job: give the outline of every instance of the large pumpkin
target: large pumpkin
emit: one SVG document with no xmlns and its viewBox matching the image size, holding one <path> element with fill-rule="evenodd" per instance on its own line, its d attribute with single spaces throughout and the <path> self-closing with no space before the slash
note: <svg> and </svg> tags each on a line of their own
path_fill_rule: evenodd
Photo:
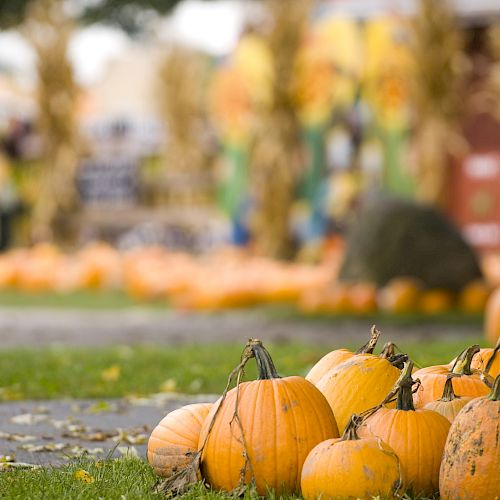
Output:
<svg viewBox="0 0 500 500">
<path fill-rule="evenodd" d="M 400 498 L 400 494 L 405 490 L 404 480 L 397 455 L 387 444 L 376 438 L 359 438 L 356 429 L 356 415 L 349 423 L 341 439 L 329 439 L 319 444 L 311 451 L 307 457 L 302 470 L 301 487 L 303 497 L 307 500 L 314 500 L 320 498 L 371 498 L 380 496 L 384 498 Z"/>
<path fill-rule="evenodd" d="M 500 374 L 495 380 L 492 390 L 488 396 L 474 399 L 465 406 L 452 424 L 446 444 L 440 474 L 440 495 L 443 500 L 454 500 L 460 498 L 471 500 L 479 500 L 500 498 Z"/>
<path fill-rule="evenodd" d="M 369 341 L 354 353 L 346 349 L 337 349 L 330 352 L 321 358 L 312 368 L 306 376 L 306 379 L 315 384 L 329 371 L 356 354 L 371 354 L 375 349 L 380 333 L 375 327 L 372 327 L 371 334 Z"/>
<path fill-rule="evenodd" d="M 147 458 L 150 464 L 158 475 L 164 477 L 169 477 L 187 466 L 192 459 L 192 455 L 197 452 L 200 432 L 203 423 L 212 405 L 207 402 L 188 405 L 171 412 L 163 418 L 153 431 L 148 442 Z"/>
<path fill-rule="evenodd" d="M 472 398 L 465 396 L 456 396 L 453 389 L 452 382 L 453 377 L 449 377 L 446 381 L 441 399 L 427 403 L 424 407 L 426 409 L 435 411 L 439 413 L 452 422 L 460 411 Z"/>
<path fill-rule="evenodd" d="M 254 480 L 259 495 L 264 495 L 269 488 L 279 491 L 295 492 L 299 489 L 302 466 L 310 450 L 322 441 L 339 436 L 335 419 L 326 399 L 316 387 L 304 378 L 296 376 L 279 378 L 270 356 L 260 341 L 252 340 L 247 344 L 258 364 L 259 380 L 243 383 L 228 392 L 225 398 L 215 403 L 204 424 L 200 436 L 199 447 L 202 452 L 201 469 L 205 480 L 214 488 L 230 491 L 240 485 L 240 477 L 246 484 Z"/>
<path fill-rule="evenodd" d="M 367 354 L 358 354 L 345 361 L 328 372 L 319 380 L 316 386 L 325 396 L 333 411 L 340 430 L 344 430 L 352 414 L 358 414 L 379 404 L 386 396 L 400 376 L 400 369 L 389 360 L 384 357 Z M 401 356 L 396 356 L 395 364 L 401 363 Z"/>
<path fill-rule="evenodd" d="M 498 287 L 493 293 L 490 297 L 487 303 L 485 311 L 485 332 L 487 340 L 493 345 L 497 340 L 500 335 L 500 287 Z"/>
<path fill-rule="evenodd" d="M 439 489 L 439 470 L 450 422 L 440 414 L 426 409 L 415 410 L 412 397 L 412 386 L 414 382 L 411 374 L 413 367 L 412 361 L 406 363 L 398 383 L 397 403 L 395 410 L 383 407 L 368 417 L 360 427 L 358 432 L 360 437 L 376 437 L 380 439 L 392 448 L 400 460 L 402 471 L 410 489 L 415 496 L 422 495 L 433 496 Z"/>
<path fill-rule="evenodd" d="M 445 383 L 450 373 L 457 375 L 453 378 L 452 385 L 455 393 L 460 396 L 478 397 L 488 393 L 488 388 L 481 378 L 479 372 L 471 370 L 471 364 L 473 356 L 479 352 L 479 345 L 474 345 L 463 351 L 455 362 L 451 370 L 445 365 L 439 365 L 423 368 L 414 372 L 414 377 L 421 381 L 421 386 L 416 392 L 414 396 L 415 404 L 416 408 L 422 408 L 428 403 L 436 400 L 440 398 L 443 392 Z"/>
</svg>

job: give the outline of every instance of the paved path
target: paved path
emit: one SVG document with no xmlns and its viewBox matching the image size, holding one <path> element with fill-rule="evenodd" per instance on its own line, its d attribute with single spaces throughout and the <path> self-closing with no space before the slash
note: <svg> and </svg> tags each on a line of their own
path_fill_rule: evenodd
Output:
<svg viewBox="0 0 500 500">
<path fill-rule="evenodd" d="M 13 457 L 15 461 L 37 465 L 59 465 L 74 457 L 87 453 L 98 458 L 104 458 L 114 450 L 113 457 L 128 453 L 136 454 L 143 459 L 146 455 L 147 440 L 152 430 L 167 413 L 181 406 L 195 402 L 213 402 L 218 397 L 211 395 L 190 396 L 164 395 L 130 401 L 116 400 L 29 401 L 6 403 L 0 403 L 0 455 Z"/>
<path fill-rule="evenodd" d="M 188 343 L 243 342 L 250 337 L 258 337 L 267 342 L 275 342 L 297 340 L 329 345 L 333 340 L 351 342 L 365 339 L 373 319 L 346 320 L 308 319 L 304 317 L 284 318 L 256 311 L 238 311 L 215 314 L 193 314 L 143 309 L 97 311 L 6 308 L 0 308 L 0 349 L 17 346 L 41 346 L 49 344 L 100 346 L 118 344 L 172 344 Z M 392 321 L 386 323 L 382 318 L 376 322 L 385 337 L 397 342 L 403 340 L 423 340 L 435 338 L 457 338 L 482 334 L 480 325 L 471 323 L 447 325 L 440 323 L 424 322 L 420 324 L 398 325 Z"/>
</svg>

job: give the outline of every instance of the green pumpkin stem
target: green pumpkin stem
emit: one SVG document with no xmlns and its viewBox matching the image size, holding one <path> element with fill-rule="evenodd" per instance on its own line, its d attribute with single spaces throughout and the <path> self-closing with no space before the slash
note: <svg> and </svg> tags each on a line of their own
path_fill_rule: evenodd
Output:
<svg viewBox="0 0 500 500">
<path fill-rule="evenodd" d="M 488 395 L 488 399 L 492 401 L 500 401 L 500 373 L 495 379 L 490 394 Z"/>
<path fill-rule="evenodd" d="M 457 358 L 450 372 L 455 374 L 462 375 L 470 375 L 473 373 L 471 369 L 471 364 L 473 356 L 480 351 L 479 345 L 476 344 L 469 347 L 463 351 Z"/>
<path fill-rule="evenodd" d="M 448 376 L 444 386 L 442 396 L 439 401 L 447 402 L 452 401 L 457 398 L 456 393 L 455 395 L 452 383 L 453 376 Z"/>
<path fill-rule="evenodd" d="M 258 380 L 266 380 L 280 378 L 277 372 L 271 357 L 267 350 L 264 347 L 261 341 L 257 339 L 250 339 L 248 344 L 247 344 L 256 360 L 259 375 Z"/>
<path fill-rule="evenodd" d="M 385 343 L 381 353 L 380 352 L 380 357 L 385 359 L 389 359 L 390 357 L 395 355 L 395 349 L 396 347 L 394 343 L 389 341 L 390 342 Z"/>
<path fill-rule="evenodd" d="M 485 368 L 484 373 L 488 374 L 495 359 L 500 349 L 500 335 L 499 337 L 496 344 L 494 348 L 491 356 L 487 363 Z"/>
<path fill-rule="evenodd" d="M 413 396 L 412 387 L 415 383 L 412 377 L 413 363 L 410 359 L 404 365 L 404 366 L 399 379 L 397 383 L 399 389 L 398 391 L 396 408 L 399 410 L 414 411 L 415 409 L 413 402 Z"/>
<path fill-rule="evenodd" d="M 370 338 L 366 344 L 365 344 L 360 348 L 356 351 L 356 354 L 362 354 L 364 353 L 371 354 L 373 353 L 381 333 L 376 327 L 374 324 L 371 329 L 371 334 Z"/>
</svg>

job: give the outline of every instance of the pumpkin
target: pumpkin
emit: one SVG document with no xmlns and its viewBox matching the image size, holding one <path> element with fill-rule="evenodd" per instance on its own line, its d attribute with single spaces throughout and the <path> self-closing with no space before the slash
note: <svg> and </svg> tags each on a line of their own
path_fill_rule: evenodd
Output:
<svg viewBox="0 0 500 500">
<path fill-rule="evenodd" d="M 437 412 L 425 409 L 415 410 L 412 397 L 412 386 L 415 382 L 412 378 L 413 363 L 409 361 L 405 365 L 400 378 L 397 383 L 397 403 L 395 409 L 382 407 L 367 417 L 360 427 L 358 432 L 360 437 L 376 437 L 380 439 L 393 449 L 400 461 L 403 475 L 414 495 L 433 496 L 439 489 L 439 470 L 450 422 Z"/>
<path fill-rule="evenodd" d="M 451 426 L 445 448 L 440 473 L 440 494 L 442 500 L 450 500 L 460 498 L 472 500 L 494 499 L 499 497 L 500 493 L 500 394 L 500 375 L 495 379 L 490 395 L 472 400 L 464 407 Z"/>
<path fill-rule="evenodd" d="M 380 332 L 374 327 L 372 327 L 370 340 L 354 353 L 346 349 L 338 349 L 330 352 L 321 358 L 312 368 L 306 376 L 306 379 L 315 384 L 329 371 L 356 354 L 368 353 L 372 354 L 380 335 Z"/>
<path fill-rule="evenodd" d="M 424 407 L 426 409 L 433 410 L 447 418 L 451 424 L 460 410 L 473 398 L 465 396 L 461 397 L 455 395 L 452 384 L 452 377 L 450 377 L 446 380 L 441 399 L 427 403 Z"/>
<path fill-rule="evenodd" d="M 485 332 L 487 340 L 492 344 L 496 342 L 500 334 L 500 287 L 495 289 L 495 290 L 488 300 L 485 311 Z"/>
<path fill-rule="evenodd" d="M 384 311 L 397 314 L 404 313 L 410 313 L 416 311 L 421 291 L 421 284 L 417 279 L 410 277 L 399 277 L 391 280 L 378 292 L 378 306 Z"/>
<path fill-rule="evenodd" d="M 452 309 L 453 305 L 453 294 L 447 290 L 443 289 L 430 289 L 422 292 L 419 302 L 419 311 L 424 314 L 442 314 Z"/>
<path fill-rule="evenodd" d="M 357 414 L 375 406 L 381 402 L 399 378 L 400 370 L 396 365 L 402 361 L 399 354 L 392 363 L 385 355 L 377 356 L 370 354 L 358 354 L 348 359 L 326 373 L 316 384 L 317 388 L 324 394 L 334 413 L 339 429 L 344 430 L 352 414 Z"/>
<path fill-rule="evenodd" d="M 471 314 L 480 314 L 484 312 L 490 293 L 490 287 L 483 280 L 476 280 L 467 284 L 461 291 L 458 298 L 458 303 L 459 309 L 463 312 Z"/>
<path fill-rule="evenodd" d="M 148 461 L 158 475 L 164 477 L 169 477 L 189 464 L 192 459 L 192 455 L 197 452 L 200 431 L 203 423 L 212 405 L 207 402 L 188 405 L 171 412 L 162 419 L 152 432 L 148 442 L 147 457 Z"/>
<path fill-rule="evenodd" d="M 355 283 L 348 291 L 348 297 L 351 311 L 356 314 L 369 314 L 375 312 L 377 309 L 377 304 L 376 287 L 371 283 Z"/>
<path fill-rule="evenodd" d="M 499 335 L 495 348 L 491 349 L 491 348 L 482 349 L 473 357 L 471 365 L 472 368 L 482 371 L 487 374 L 494 378 L 500 373 L 500 337 Z"/>
<path fill-rule="evenodd" d="M 471 371 L 471 362 L 474 355 L 480 350 L 478 345 L 473 345 L 460 354 L 451 370 L 445 365 L 438 365 L 420 369 L 415 372 L 414 376 L 420 380 L 421 386 L 416 392 L 414 396 L 415 404 L 416 408 L 422 408 L 428 403 L 436 400 L 440 398 L 443 392 L 445 383 L 450 373 L 452 373 L 459 376 L 453 377 L 452 383 L 455 393 L 460 396 L 478 397 L 487 394 L 488 388 L 482 380 L 478 371 Z"/>
<path fill-rule="evenodd" d="M 299 489 L 302 466 L 310 450 L 319 443 L 330 438 L 339 437 L 336 421 L 326 399 L 316 387 L 304 378 L 296 376 L 280 378 L 269 354 L 260 341 L 253 339 L 246 345 L 257 361 L 259 380 L 241 383 L 230 391 L 214 405 L 201 430 L 199 445 L 201 453 L 201 470 L 204 478 L 213 488 L 231 491 L 239 485 L 241 476 L 247 484 L 254 479 L 258 494 L 264 495 L 270 487 L 278 492 L 283 491 L 293 492 Z"/>
<path fill-rule="evenodd" d="M 371 437 L 360 439 L 357 434 L 357 417 L 353 415 L 341 439 L 329 439 L 319 444 L 311 451 L 307 457 L 302 470 L 301 487 L 303 497 L 307 500 L 313 500 L 319 498 L 357 498 L 370 499 L 374 497 L 393 498 L 399 498 L 405 488 L 398 457 L 394 451 L 389 446 L 379 439 Z"/>
</svg>

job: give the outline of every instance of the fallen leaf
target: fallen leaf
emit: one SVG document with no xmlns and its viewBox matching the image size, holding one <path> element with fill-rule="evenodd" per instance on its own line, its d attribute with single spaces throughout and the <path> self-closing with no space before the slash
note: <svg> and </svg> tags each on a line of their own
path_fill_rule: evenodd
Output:
<svg viewBox="0 0 500 500">
<path fill-rule="evenodd" d="M 84 482 L 88 484 L 93 483 L 95 480 L 93 476 L 92 476 L 86 471 L 82 469 L 78 469 L 74 474 L 74 478 L 77 480 Z"/>
<path fill-rule="evenodd" d="M 122 455 L 127 458 L 139 458 L 139 455 L 136 448 L 132 446 L 128 447 L 124 446 L 117 446 L 117 451 Z"/>
<path fill-rule="evenodd" d="M 89 406 L 85 411 L 88 413 L 97 413 L 114 411 L 114 407 L 109 403 L 105 401 L 99 401 Z"/>
<path fill-rule="evenodd" d="M 38 439 L 34 436 L 17 433 L 8 433 L 0 431 L 0 439 L 11 441 L 23 442 L 26 441 L 32 441 Z"/>
<path fill-rule="evenodd" d="M 21 425 L 32 425 L 37 424 L 41 422 L 47 421 L 49 418 L 47 414 L 41 414 L 23 413 L 25 414 L 16 415 L 9 420 L 13 423 Z"/>
<path fill-rule="evenodd" d="M 115 382 L 120 378 L 121 374 L 121 369 L 119 365 L 115 364 L 101 371 L 101 379 L 106 382 Z"/>
<path fill-rule="evenodd" d="M 160 385 L 160 391 L 166 393 L 173 393 L 177 392 L 177 383 L 175 379 L 171 378 L 166 380 Z"/>
<path fill-rule="evenodd" d="M 13 455 L 4 455 L 0 454 L 0 463 L 15 462 L 15 456 Z"/>
<path fill-rule="evenodd" d="M 38 465 L 20 462 L 8 462 L 6 463 L 0 463 L 0 471 L 3 471 L 15 468 L 17 468 L 24 469 L 22 468 L 38 469 L 42 467 L 41 465 Z"/>
</svg>

